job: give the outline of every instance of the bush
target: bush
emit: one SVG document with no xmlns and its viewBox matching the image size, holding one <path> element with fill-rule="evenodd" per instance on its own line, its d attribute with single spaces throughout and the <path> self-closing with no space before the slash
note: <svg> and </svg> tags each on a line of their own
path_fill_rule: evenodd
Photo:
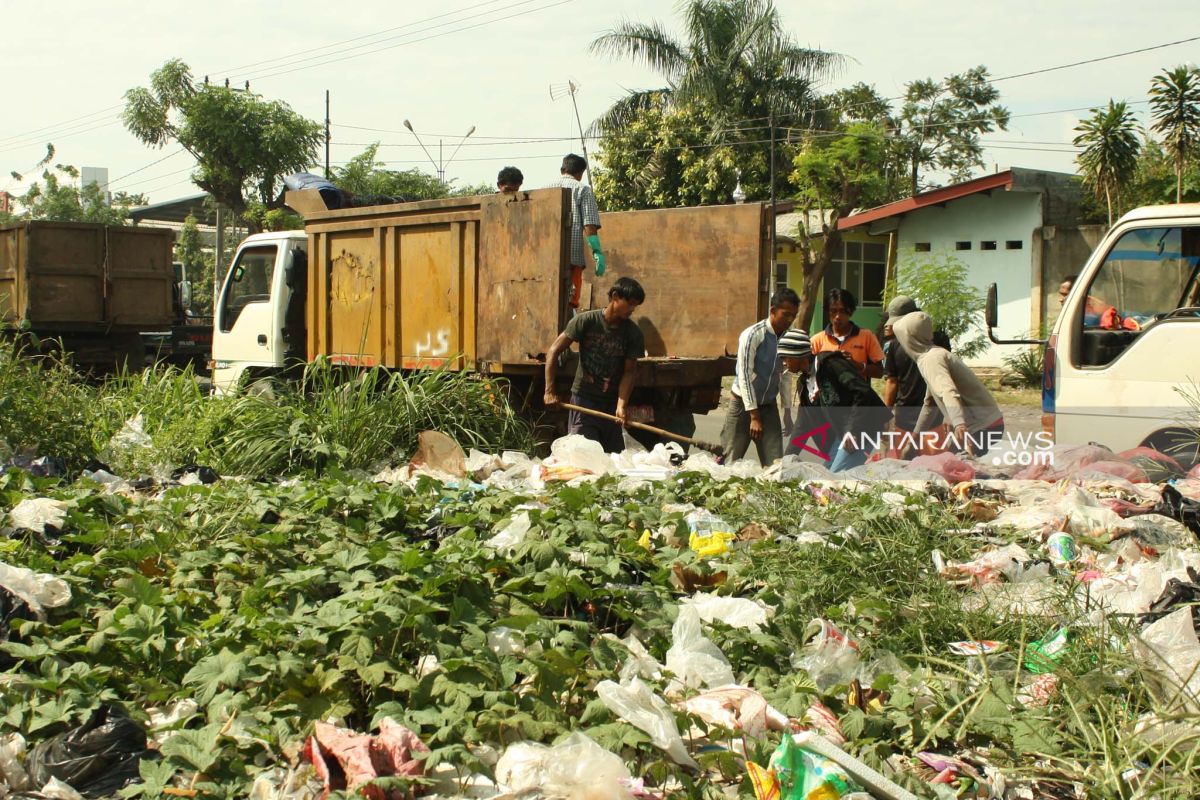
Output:
<svg viewBox="0 0 1200 800">
<path fill-rule="evenodd" d="M 967 281 L 968 266 L 950 254 L 942 253 L 907 259 L 898 265 L 895 290 L 889 293 L 887 300 L 897 295 L 909 295 L 931 317 L 935 330 L 942 330 L 950 337 L 954 353 L 967 360 L 982 353 L 989 347 L 982 326 L 985 297 Z"/>
<path fill-rule="evenodd" d="M 93 433 L 97 419 L 95 389 L 81 380 L 67 362 L 56 354 L 40 355 L 33 350 L 36 343 L 30 345 L 5 343 L 0 349 L 0 442 L 15 454 L 55 457 L 63 460 L 69 470 L 79 469 L 94 456 Z"/>
<path fill-rule="evenodd" d="M 1003 357 L 1003 361 L 1007 370 L 1004 382 L 1016 386 L 1027 388 L 1040 388 L 1042 383 L 1045 348 L 1041 345 L 1021 349 Z"/>
</svg>

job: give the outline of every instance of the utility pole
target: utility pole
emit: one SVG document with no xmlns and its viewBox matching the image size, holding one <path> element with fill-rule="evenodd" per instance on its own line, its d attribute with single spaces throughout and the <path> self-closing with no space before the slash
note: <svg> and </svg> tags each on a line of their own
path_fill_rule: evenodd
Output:
<svg viewBox="0 0 1200 800">
<path fill-rule="evenodd" d="M 327 88 L 325 92 L 325 176 L 327 180 L 331 180 L 330 159 L 330 143 L 331 139 L 330 130 L 330 92 Z"/>
<path fill-rule="evenodd" d="M 772 215 L 771 216 L 770 241 L 770 287 L 774 285 L 775 264 L 777 256 L 776 245 L 776 216 L 777 210 L 775 134 L 773 108 L 769 110 L 770 144 L 769 158 L 770 162 L 770 198 Z"/>
<path fill-rule="evenodd" d="M 445 166 L 452 161 L 465 141 L 475 132 L 476 128 L 473 124 L 466 132 L 448 159 L 443 159 L 443 140 L 439 138 L 439 156 L 436 162 L 425 147 L 410 121 L 406 118 L 402 123 L 413 135 L 433 166 L 443 187 L 448 188 L 445 179 Z"/>
</svg>

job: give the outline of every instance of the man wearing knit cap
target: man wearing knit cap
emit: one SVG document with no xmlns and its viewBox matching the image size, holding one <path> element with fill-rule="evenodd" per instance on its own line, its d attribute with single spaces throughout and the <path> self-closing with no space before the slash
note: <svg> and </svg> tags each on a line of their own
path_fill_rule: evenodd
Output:
<svg viewBox="0 0 1200 800">
<path fill-rule="evenodd" d="M 813 355 L 809 336 L 802 331 L 790 330 L 779 340 L 778 352 L 786 371 L 803 374 L 798 383 L 800 410 L 785 453 L 790 454 L 798 453 L 803 449 L 820 453 L 827 461 L 827 467 L 835 473 L 864 464 L 871 448 L 861 439 L 864 433 L 875 439 L 886 426 L 892 415 L 852 361 L 837 351 L 827 351 Z M 813 436 L 818 437 L 814 446 L 807 443 Z"/>
</svg>

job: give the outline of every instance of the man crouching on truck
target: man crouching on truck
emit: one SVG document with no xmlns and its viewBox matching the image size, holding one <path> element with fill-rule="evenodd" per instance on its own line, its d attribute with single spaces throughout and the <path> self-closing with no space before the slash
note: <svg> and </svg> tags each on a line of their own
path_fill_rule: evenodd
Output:
<svg viewBox="0 0 1200 800">
<path fill-rule="evenodd" d="M 571 392 L 571 404 L 614 415 L 621 420 L 621 424 L 573 411 L 568 412 L 568 433 L 579 434 L 600 443 L 606 452 L 621 452 L 624 448 L 623 425 L 637 370 L 637 360 L 646 352 L 642 330 L 630 320 L 634 310 L 644 302 L 645 294 L 641 285 L 633 278 L 623 277 L 616 281 L 608 293 L 609 303 L 605 308 L 586 311 L 571 318 L 564 332 L 559 335 L 546 354 L 544 404 L 554 408 L 560 402 L 554 390 L 559 356 L 574 342 L 579 342 L 579 360 Z"/>
</svg>

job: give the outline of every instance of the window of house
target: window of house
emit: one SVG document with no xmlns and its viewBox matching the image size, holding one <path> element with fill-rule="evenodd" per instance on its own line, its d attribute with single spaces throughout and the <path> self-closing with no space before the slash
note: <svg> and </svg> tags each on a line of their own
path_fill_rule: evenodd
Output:
<svg viewBox="0 0 1200 800">
<path fill-rule="evenodd" d="M 993 240 L 991 241 L 980 241 L 980 250 L 991 251 L 997 250 L 997 242 Z"/>
<path fill-rule="evenodd" d="M 1006 249 L 1011 250 L 1018 250 L 1023 249 L 1023 240 L 1006 240 Z"/>
<path fill-rule="evenodd" d="M 916 242 L 914 245 L 914 252 L 931 252 L 931 243 L 927 242 Z"/>
<path fill-rule="evenodd" d="M 774 267 L 774 273 L 773 292 L 785 288 L 789 287 L 789 268 L 787 264 L 777 262 Z"/>
<path fill-rule="evenodd" d="M 825 291 L 837 287 L 848 289 L 858 299 L 860 307 L 881 307 L 886 273 L 887 248 L 885 244 L 870 242 L 843 242 L 840 253 L 832 260 L 824 279 Z"/>
<path fill-rule="evenodd" d="M 955 245 L 955 249 L 959 251 L 966 251 L 972 249 L 972 243 L 969 241 L 957 241 Z"/>
</svg>

